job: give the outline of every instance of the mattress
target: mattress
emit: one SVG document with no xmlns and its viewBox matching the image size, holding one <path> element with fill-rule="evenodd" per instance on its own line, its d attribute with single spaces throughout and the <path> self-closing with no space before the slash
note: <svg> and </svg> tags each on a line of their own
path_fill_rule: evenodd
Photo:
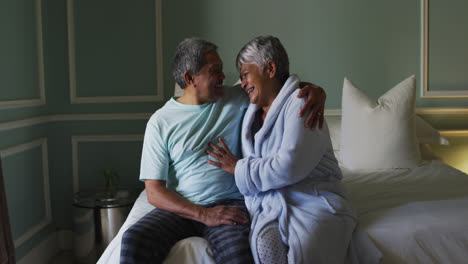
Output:
<svg viewBox="0 0 468 264">
<path fill-rule="evenodd" d="M 343 181 L 357 212 L 359 219 L 356 233 L 365 236 L 367 240 L 360 244 L 370 243 L 381 252 L 383 263 L 464 263 L 468 257 L 468 198 L 468 175 L 461 172 L 439 161 L 427 161 L 414 169 L 351 172 L 343 170 L 344 177 Z M 192 237 L 178 242 L 171 250 L 165 263 L 215 263 L 210 256 L 209 247 L 205 239 Z M 122 234 L 131 225 L 154 208 L 148 201 L 144 190 L 138 198 L 127 219 L 118 234 L 109 245 L 99 260 L 97 264 L 114 263 L 119 263 L 120 245 Z M 376 256 L 374 252 L 370 254 L 366 250 L 369 246 L 362 245 L 357 247 L 359 257 L 364 263 Z"/>
</svg>

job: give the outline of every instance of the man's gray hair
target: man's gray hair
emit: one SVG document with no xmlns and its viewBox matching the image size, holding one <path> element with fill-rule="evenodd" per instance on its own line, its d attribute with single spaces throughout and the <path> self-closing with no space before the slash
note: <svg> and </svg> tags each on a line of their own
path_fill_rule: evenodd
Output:
<svg viewBox="0 0 468 264">
<path fill-rule="evenodd" d="M 269 60 L 271 60 L 275 62 L 277 68 L 276 77 L 281 83 L 285 83 L 289 75 L 289 61 L 287 53 L 285 49 L 278 38 L 271 36 L 259 36 L 247 43 L 239 52 L 237 56 L 236 62 L 236 66 L 239 72 L 242 64 L 254 64 L 258 66 L 263 71 Z"/>
<path fill-rule="evenodd" d="M 209 41 L 203 40 L 199 38 L 186 38 L 177 46 L 175 54 L 173 60 L 173 76 L 176 82 L 182 89 L 186 88 L 186 85 L 184 77 L 184 72 L 189 71 L 197 75 L 199 75 L 201 69 L 205 63 L 203 56 L 208 52 L 217 50 L 217 46 Z"/>
</svg>

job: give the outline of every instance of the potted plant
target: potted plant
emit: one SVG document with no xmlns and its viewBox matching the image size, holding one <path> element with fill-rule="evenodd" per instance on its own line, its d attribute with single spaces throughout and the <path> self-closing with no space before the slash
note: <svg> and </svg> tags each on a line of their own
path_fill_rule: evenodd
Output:
<svg viewBox="0 0 468 264">
<path fill-rule="evenodd" d="M 117 171 L 118 170 L 116 170 L 112 168 L 106 168 L 101 172 L 105 179 L 105 189 L 108 194 L 110 197 L 114 197 L 116 193 L 119 182 L 119 179 L 120 177 Z"/>
</svg>

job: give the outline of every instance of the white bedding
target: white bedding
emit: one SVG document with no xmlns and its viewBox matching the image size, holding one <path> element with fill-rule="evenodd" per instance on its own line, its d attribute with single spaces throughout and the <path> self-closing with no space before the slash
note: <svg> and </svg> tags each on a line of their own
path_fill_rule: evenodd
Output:
<svg viewBox="0 0 468 264">
<path fill-rule="evenodd" d="M 468 175 L 438 161 L 433 161 L 411 170 L 401 170 L 352 173 L 344 170 L 344 183 L 357 210 L 359 219 L 358 228 L 365 231 L 383 255 L 382 263 L 466 263 L 468 255 Z"/>
<path fill-rule="evenodd" d="M 344 170 L 344 183 L 355 206 L 359 217 L 358 229 L 367 233 L 372 241 L 382 254 L 384 263 L 465 263 L 468 257 L 468 175 L 438 161 L 431 161 L 424 164 L 412 170 L 394 170 L 367 172 L 352 172 Z M 191 238 L 180 241 L 173 247 L 165 263 L 215 263 L 210 257 L 208 243 L 202 238 Z M 122 233 L 131 225 L 153 208 L 146 200 L 146 193 L 142 192 L 126 221 L 117 235 L 107 248 L 97 264 L 114 263 L 119 263 L 120 245 Z"/>
</svg>

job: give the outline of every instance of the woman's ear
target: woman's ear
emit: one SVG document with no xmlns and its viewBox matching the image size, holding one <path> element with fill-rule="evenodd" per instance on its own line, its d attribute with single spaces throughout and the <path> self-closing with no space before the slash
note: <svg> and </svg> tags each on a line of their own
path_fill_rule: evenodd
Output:
<svg viewBox="0 0 468 264">
<path fill-rule="evenodd" d="M 194 79 L 193 74 L 189 71 L 185 71 L 184 74 L 184 78 L 186 85 L 186 87 L 191 85 L 194 84 Z"/>
<path fill-rule="evenodd" d="M 277 69 L 276 64 L 274 61 L 270 60 L 270 62 L 269 60 L 266 66 L 267 73 L 269 78 L 274 78 L 276 74 Z"/>
</svg>

